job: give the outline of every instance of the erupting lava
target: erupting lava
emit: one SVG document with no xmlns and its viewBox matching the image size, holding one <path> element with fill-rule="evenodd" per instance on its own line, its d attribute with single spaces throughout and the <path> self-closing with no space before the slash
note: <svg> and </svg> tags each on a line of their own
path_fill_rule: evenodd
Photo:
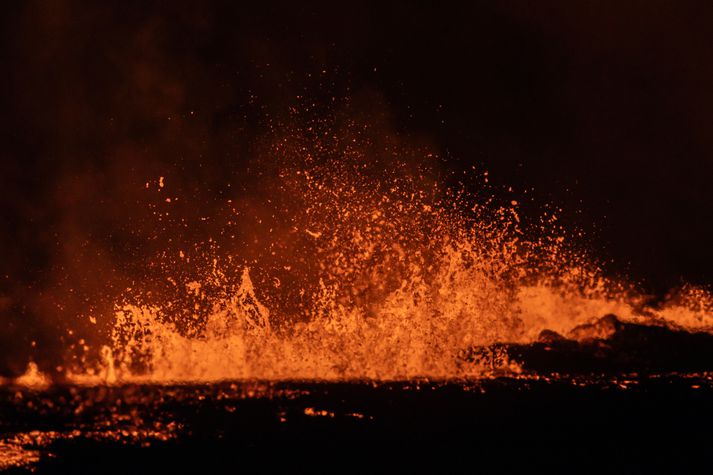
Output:
<svg viewBox="0 0 713 475">
<path fill-rule="evenodd" d="M 214 204 L 209 219 L 217 223 L 216 237 L 185 247 L 188 222 L 172 210 L 171 179 L 146 184 L 146 193 L 155 193 L 167 211 L 155 212 L 174 238 L 149 264 L 146 280 L 128 288 L 116 303 L 110 335 L 97 335 L 72 347 L 66 376 L 76 383 L 165 382 L 195 382 L 241 379 L 367 379 L 390 380 L 424 377 L 441 379 L 479 377 L 495 370 L 518 371 L 517 365 L 495 355 L 470 362 L 463 357 L 469 349 L 499 342 L 531 342 L 546 328 L 564 334 L 576 326 L 612 312 L 625 320 L 666 322 L 690 329 L 711 329 L 711 296 L 698 289 L 656 308 L 647 308 L 635 294 L 603 278 L 599 269 L 572 247 L 553 213 L 543 215 L 536 225 L 521 224 L 516 201 L 501 207 L 438 183 L 434 155 L 407 147 L 395 140 L 373 140 L 368 127 L 351 124 L 346 130 L 292 130 L 269 143 L 256 189 Z"/>
</svg>

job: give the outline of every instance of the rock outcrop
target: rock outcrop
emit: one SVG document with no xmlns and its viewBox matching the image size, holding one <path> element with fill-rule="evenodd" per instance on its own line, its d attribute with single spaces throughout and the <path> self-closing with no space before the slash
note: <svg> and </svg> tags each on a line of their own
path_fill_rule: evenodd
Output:
<svg viewBox="0 0 713 475">
<path fill-rule="evenodd" d="M 594 373 L 653 373 L 713 371 L 713 335 L 708 333 L 693 333 L 660 325 L 648 325 L 623 322 L 613 315 L 607 315 L 592 323 L 575 327 L 566 337 L 549 330 L 544 330 L 536 342 L 529 344 L 498 344 L 496 349 L 498 355 L 507 355 L 507 359 L 518 363 L 523 370 L 542 374 L 553 373 L 575 374 Z M 482 349 L 473 348 L 466 358 L 472 360 L 483 354 Z"/>
</svg>

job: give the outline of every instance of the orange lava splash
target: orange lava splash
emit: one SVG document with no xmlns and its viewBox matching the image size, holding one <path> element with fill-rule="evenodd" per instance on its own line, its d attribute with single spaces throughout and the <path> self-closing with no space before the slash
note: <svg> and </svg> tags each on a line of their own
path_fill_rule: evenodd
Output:
<svg viewBox="0 0 713 475">
<path fill-rule="evenodd" d="M 462 356 L 469 348 L 501 342 L 530 342 L 545 328 L 565 334 L 575 326 L 612 312 L 625 320 L 666 322 L 691 329 L 713 329 L 711 294 L 692 287 L 656 309 L 645 306 L 639 296 L 604 278 L 597 266 L 572 246 L 553 213 L 543 215 L 534 225 L 522 225 L 516 201 L 502 207 L 439 183 L 436 156 L 392 140 L 379 142 L 353 125 L 345 130 L 297 135 L 292 130 L 271 141 L 261 160 L 269 178 L 258 183 L 257 191 L 215 204 L 211 219 L 224 221 L 216 232 L 222 238 L 179 249 L 169 243 L 150 265 L 160 270 L 152 278 L 127 290 L 116 304 L 110 334 L 96 339 L 70 366 L 69 379 L 77 383 L 168 382 L 202 382 L 239 379 L 364 379 L 391 380 L 423 377 L 441 379 L 478 377 L 495 371 L 518 371 L 517 366 L 494 356 L 492 361 L 467 362 Z M 161 176 L 156 193 L 167 196 L 171 181 Z"/>
</svg>

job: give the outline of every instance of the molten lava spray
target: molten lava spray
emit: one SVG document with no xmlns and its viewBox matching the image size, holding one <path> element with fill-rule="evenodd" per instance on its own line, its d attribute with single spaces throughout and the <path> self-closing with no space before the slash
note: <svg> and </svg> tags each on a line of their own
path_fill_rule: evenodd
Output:
<svg viewBox="0 0 713 475">
<path fill-rule="evenodd" d="M 166 382 L 198 382 L 231 379 L 367 379 L 388 380 L 422 377 L 443 379 L 485 376 L 495 371 L 518 371 L 517 366 L 494 352 L 473 362 L 463 357 L 469 349 L 499 342 L 531 342 L 544 328 L 565 334 L 575 326 L 612 312 L 627 320 L 666 322 L 688 328 L 709 329 L 712 321 L 710 295 L 699 289 L 687 289 L 684 296 L 656 308 L 646 308 L 634 293 L 604 278 L 598 267 L 574 246 L 552 212 L 522 224 L 516 200 L 499 207 L 494 199 L 470 194 L 439 181 L 439 157 L 426 147 L 412 146 L 393 133 L 385 133 L 366 122 L 339 118 L 308 121 L 308 126 L 277 126 L 255 151 L 255 157 L 239 183 L 228 184 L 234 191 L 205 206 L 173 191 L 174 170 L 145 181 L 144 197 L 153 214 L 157 252 L 144 261 L 145 275 L 115 298 L 113 315 L 85 315 L 84 322 L 113 322 L 71 345 L 67 353 L 66 376 L 77 383 Z M 193 228 L 211 229 L 203 239 L 194 238 Z"/>
</svg>

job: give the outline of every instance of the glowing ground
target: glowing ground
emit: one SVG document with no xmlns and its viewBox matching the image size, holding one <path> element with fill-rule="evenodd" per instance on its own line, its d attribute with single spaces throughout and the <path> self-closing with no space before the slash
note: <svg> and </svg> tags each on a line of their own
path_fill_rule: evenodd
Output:
<svg viewBox="0 0 713 475">
<path fill-rule="evenodd" d="M 527 469 L 567 470 L 575 465 L 625 470 L 627 466 L 682 469 L 691 464 L 701 465 L 713 437 L 709 429 L 713 421 L 713 374 L 558 378 L 497 378 L 468 382 L 321 383 L 317 382 L 245 383 L 181 386 L 132 385 L 109 387 L 62 386 L 42 391 L 5 387 L 0 391 L 0 464 L 9 472 L 62 473 L 233 473 L 254 468 L 298 472 L 424 468 L 476 468 L 496 464 L 500 470 Z"/>
</svg>

